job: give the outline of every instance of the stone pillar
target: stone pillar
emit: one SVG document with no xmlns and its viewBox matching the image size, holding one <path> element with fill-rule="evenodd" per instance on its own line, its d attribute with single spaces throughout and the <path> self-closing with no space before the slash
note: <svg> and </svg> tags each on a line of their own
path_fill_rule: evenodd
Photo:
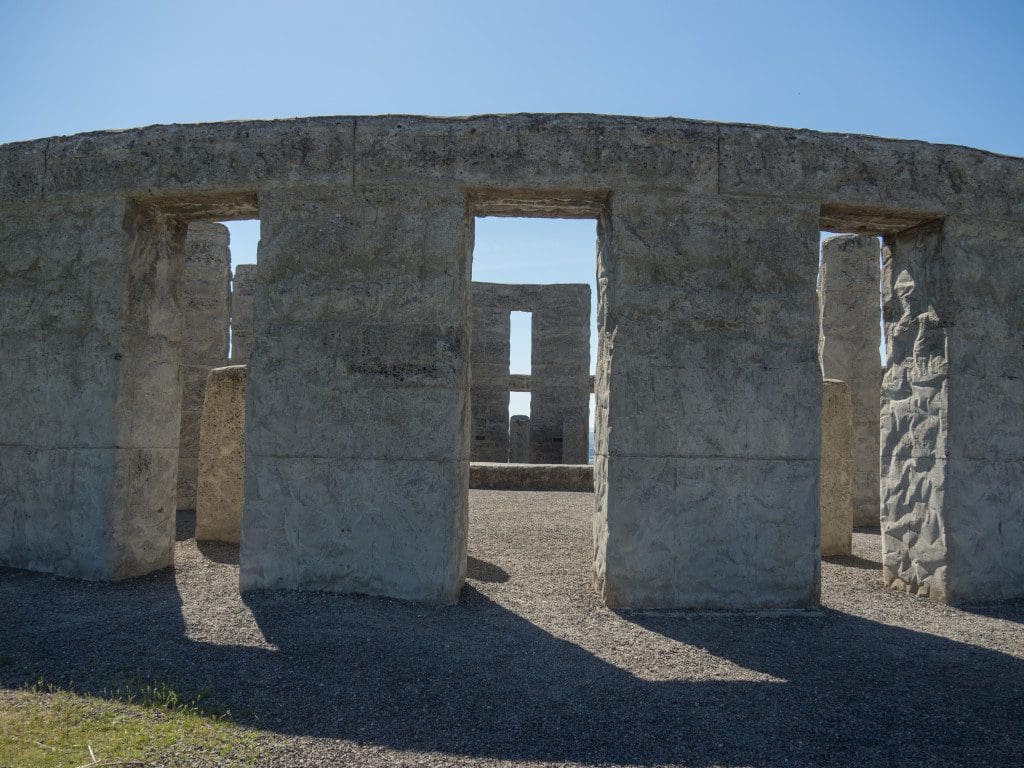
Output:
<svg viewBox="0 0 1024 768">
<path fill-rule="evenodd" d="M 350 592 L 436 602 L 455 601 L 465 574 L 469 447 L 469 270 L 473 220 L 466 215 L 464 195 L 403 187 L 384 190 L 323 191 L 284 189 L 260 195 L 262 242 L 254 307 L 255 339 L 247 375 L 245 496 L 240 555 L 242 588 L 285 588 Z"/>
<path fill-rule="evenodd" d="M 595 586 L 609 605 L 617 607 L 747 609 L 817 605 L 819 598 L 819 471 L 822 387 L 817 351 L 815 268 L 818 260 L 819 216 L 818 205 L 734 199 L 689 199 L 666 194 L 616 193 L 599 223 L 600 349 L 596 388 L 597 435 L 595 465 Z"/>
<path fill-rule="evenodd" d="M 845 382 L 826 379 L 823 383 L 820 499 L 821 552 L 822 556 L 848 555 L 852 553 L 854 453 L 854 433 L 853 414 L 850 390 Z"/>
<path fill-rule="evenodd" d="M 508 461 L 512 463 L 529 463 L 529 442 L 530 416 L 518 414 L 510 416 L 509 425 L 509 454 Z"/>
<path fill-rule="evenodd" d="M 1024 277 L 1024 225 L 952 216 L 943 222 L 925 225 L 886 238 L 883 275 L 888 362 L 882 389 L 882 426 L 883 578 L 888 586 L 941 601 L 996 600 L 1024 595 L 1024 388 L 1024 353 L 1019 342 L 1024 332 L 1024 302 L 1019 287 Z"/>
<path fill-rule="evenodd" d="M 819 347 L 823 377 L 845 381 L 849 387 L 852 401 L 854 430 L 854 482 L 853 486 L 854 524 L 860 526 L 876 526 L 879 522 L 879 403 L 881 372 L 879 354 L 880 330 L 880 291 L 879 242 L 875 236 L 842 235 L 827 239 L 823 244 L 819 281 L 820 332 Z"/>
<path fill-rule="evenodd" d="M 253 326 L 253 296 L 255 285 L 257 265 L 253 264 L 240 264 L 236 266 L 231 286 L 231 363 L 236 364 L 247 364 L 251 353 Z"/>
<path fill-rule="evenodd" d="M 508 461 L 509 444 L 510 309 L 501 289 L 508 286 L 474 282 L 472 286 L 471 325 L 472 342 L 471 362 L 472 460 L 491 462 Z"/>
<path fill-rule="evenodd" d="M 239 543 L 243 506 L 243 484 L 246 366 L 229 366 L 212 369 L 209 374 L 202 411 L 196 513 L 196 539 Z"/>
<path fill-rule="evenodd" d="M 148 573 L 171 564 L 175 527 L 176 475 L 180 405 L 180 318 L 178 295 L 183 260 L 184 226 L 155 212 L 128 207 L 122 200 L 44 204 L 0 212 L 0 386 L 0 500 L 0 564 L 94 580 L 116 580 Z"/>
<path fill-rule="evenodd" d="M 530 431 L 531 461 L 537 463 L 566 463 L 581 464 L 589 462 L 586 441 L 574 440 L 568 451 L 563 449 L 563 432 L 565 423 L 584 424 L 588 421 L 590 349 L 590 286 L 585 284 L 538 286 L 536 303 L 533 310 L 532 333 L 531 427 Z"/>
<path fill-rule="evenodd" d="M 185 264 L 181 291 L 182 323 L 182 396 L 178 470 L 177 508 L 195 510 L 199 452 L 199 426 L 207 377 L 211 368 L 224 365 L 227 361 L 231 270 L 228 228 L 221 224 L 197 222 L 189 225 L 185 245 Z"/>
<path fill-rule="evenodd" d="M 563 453 L 561 464 L 589 464 L 589 447 L 588 420 L 579 418 L 575 415 L 567 418 L 563 423 L 563 430 L 562 447 Z"/>
</svg>

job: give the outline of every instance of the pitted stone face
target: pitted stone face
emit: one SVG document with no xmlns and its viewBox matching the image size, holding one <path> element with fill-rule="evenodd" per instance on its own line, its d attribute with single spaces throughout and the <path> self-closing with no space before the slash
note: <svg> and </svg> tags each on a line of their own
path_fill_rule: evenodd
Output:
<svg viewBox="0 0 1024 768">
<path fill-rule="evenodd" d="M 823 383 L 820 508 L 821 533 L 821 552 L 823 556 L 850 555 L 852 550 L 854 465 L 854 428 L 852 402 L 848 385 L 841 381 L 825 379 Z"/>
<path fill-rule="evenodd" d="M 181 290 L 182 332 L 182 396 L 180 442 L 178 464 L 178 509 L 195 509 L 199 451 L 200 418 L 206 382 L 210 369 L 227 363 L 231 268 L 230 264 L 229 233 L 224 224 L 196 222 L 189 225 L 185 243 L 185 259 Z"/>
<path fill-rule="evenodd" d="M 246 366 L 229 366 L 213 369 L 209 373 L 201 419 L 198 485 L 196 512 L 196 539 L 236 543 L 240 540 L 243 506 L 243 487 Z"/>
<path fill-rule="evenodd" d="M 853 426 L 853 500 L 855 525 L 878 526 L 880 511 L 879 487 L 879 401 L 882 371 L 879 355 L 880 337 L 880 245 L 877 237 L 862 235 L 842 235 L 828 238 L 823 244 L 819 281 L 819 310 L 821 319 L 819 345 L 823 377 L 846 382 L 851 395 Z"/>
<path fill-rule="evenodd" d="M 253 300 L 255 288 L 256 264 L 239 264 L 235 269 L 231 284 L 231 363 L 242 365 L 247 363 L 251 353 L 253 329 Z"/>
</svg>

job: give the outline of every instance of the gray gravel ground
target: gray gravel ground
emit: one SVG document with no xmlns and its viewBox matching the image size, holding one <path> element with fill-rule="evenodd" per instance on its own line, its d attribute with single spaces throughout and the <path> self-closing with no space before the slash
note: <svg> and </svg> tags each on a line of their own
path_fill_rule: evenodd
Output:
<svg viewBox="0 0 1024 768">
<path fill-rule="evenodd" d="M 187 515 L 181 518 L 175 570 L 117 585 L 93 584 L 0 568 L 0 685 L 12 688 L 41 678 L 76 691 L 103 694 L 125 680 L 169 681 L 186 693 L 205 689 L 242 724 L 266 731 L 264 764 L 401 766 L 566 764 L 816 766 L 1024 766 L 1024 602 L 958 609 L 884 591 L 879 584 L 879 536 L 868 531 L 855 534 L 854 557 L 823 564 L 822 611 L 785 615 L 621 615 L 604 608 L 589 588 L 591 494 L 473 491 L 471 495 L 470 576 L 458 606 L 430 607 L 379 599 L 290 592 L 237 594 L 237 547 L 195 544 Z M 168 764 L 195 764 L 195 756 L 175 755 Z"/>
</svg>

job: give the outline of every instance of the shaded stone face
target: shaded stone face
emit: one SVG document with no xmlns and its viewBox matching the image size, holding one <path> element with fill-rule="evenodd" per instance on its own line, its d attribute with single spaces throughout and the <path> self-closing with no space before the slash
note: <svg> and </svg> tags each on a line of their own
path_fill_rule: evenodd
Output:
<svg viewBox="0 0 1024 768">
<path fill-rule="evenodd" d="M 185 260 L 181 288 L 182 338 L 182 394 L 177 503 L 178 509 L 195 509 L 198 469 L 200 420 L 207 377 L 211 369 L 227 363 L 231 272 L 228 230 L 223 224 L 196 222 L 189 225 L 185 243 Z"/>
<path fill-rule="evenodd" d="M 821 321 L 819 343 L 822 371 L 825 378 L 845 381 L 850 390 L 853 422 L 853 500 L 855 525 L 873 526 L 879 523 L 879 400 L 882 371 L 879 358 L 880 332 L 880 246 L 878 238 L 864 235 L 845 235 L 828 238 L 823 244 L 819 281 L 819 307 Z"/>
<path fill-rule="evenodd" d="M 584 464 L 588 462 L 587 429 L 589 411 L 590 287 L 585 284 L 517 285 L 474 282 L 472 286 L 472 397 L 473 430 L 472 457 L 473 461 L 507 461 L 509 456 L 509 315 L 511 311 L 532 312 L 531 352 L 529 446 L 525 462 Z"/>
<path fill-rule="evenodd" d="M 230 366 L 212 369 L 208 376 L 201 418 L 198 484 L 196 511 L 196 539 L 238 543 L 240 539 L 243 505 L 243 484 L 246 366 Z"/>
<path fill-rule="evenodd" d="M 459 119 L 388 116 L 164 126 L 61 137 L 0 147 L 0 563 L 94 579 L 122 579 L 166 567 L 172 556 L 180 432 L 184 245 L 188 222 L 260 217 L 262 237 L 247 385 L 241 585 L 364 593 L 438 602 L 457 600 L 465 571 L 469 456 L 472 221 L 486 215 L 595 217 L 598 221 L 599 354 L 596 385 L 594 584 L 609 605 L 634 608 L 750 608 L 808 606 L 818 603 L 821 392 L 815 276 L 820 229 L 886 236 L 884 310 L 889 351 L 881 397 L 881 499 L 886 582 L 940 600 L 997 599 L 1024 593 L 1024 291 L 1024 160 L 958 147 L 764 127 L 590 115 L 509 115 Z M 569 316 L 584 315 L 582 301 L 534 312 L 534 397 L 567 371 L 554 353 Z M 566 437 L 557 396 L 533 407 L 531 459 L 562 461 Z"/>
<path fill-rule="evenodd" d="M 256 275 L 256 264 L 239 264 L 235 269 L 231 284 L 231 363 L 243 365 L 248 362 L 252 346 L 253 322 L 253 299 Z"/>
<path fill-rule="evenodd" d="M 820 508 L 821 532 L 821 552 L 823 556 L 848 555 L 852 553 L 853 509 L 854 449 L 854 432 L 853 411 L 849 387 L 845 382 L 825 379 L 823 383 Z"/>
</svg>

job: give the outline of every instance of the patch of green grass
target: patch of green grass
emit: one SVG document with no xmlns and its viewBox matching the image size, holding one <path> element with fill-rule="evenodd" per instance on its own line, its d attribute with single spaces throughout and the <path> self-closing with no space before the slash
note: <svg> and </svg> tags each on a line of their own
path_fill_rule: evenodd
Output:
<svg viewBox="0 0 1024 768">
<path fill-rule="evenodd" d="M 144 764 L 155 759 L 172 762 L 176 753 L 187 752 L 195 758 L 216 758 L 220 763 L 245 765 L 251 763 L 256 754 L 257 733 L 230 722 L 228 713 L 211 705 L 206 692 L 184 698 L 170 684 L 158 683 L 125 686 L 104 697 L 82 695 L 41 682 L 21 690 L 0 691 L 0 765 L 4 768 L 58 768 L 84 766 L 94 763 Z"/>
</svg>

